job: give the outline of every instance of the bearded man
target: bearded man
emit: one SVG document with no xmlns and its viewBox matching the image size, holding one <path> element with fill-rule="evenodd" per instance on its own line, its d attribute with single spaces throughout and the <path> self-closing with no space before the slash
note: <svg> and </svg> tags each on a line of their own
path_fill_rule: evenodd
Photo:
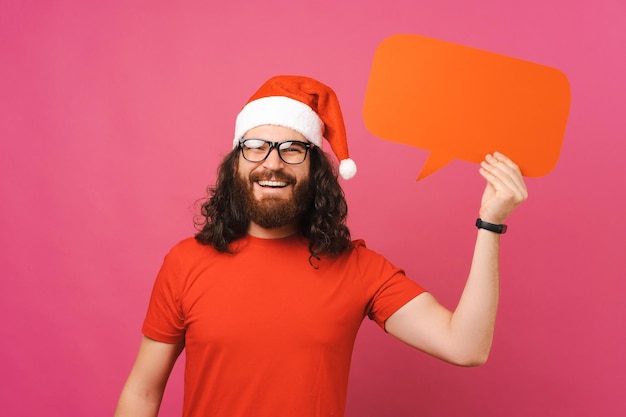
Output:
<svg viewBox="0 0 626 417">
<path fill-rule="evenodd" d="M 519 168 L 503 154 L 488 155 L 478 171 L 487 180 L 479 213 L 476 247 L 466 286 L 453 313 L 439 304 L 436 299 L 381 255 L 367 248 L 362 240 L 352 240 L 346 223 L 347 205 L 333 165 L 320 146 L 326 139 L 340 162 L 339 173 L 346 180 L 355 175 L 357 166 L 348 156 L 344 124 L 337 98 L 331 88 L 313 79 L 299 76 L 276 76 L 267 81 L 251 98 L 236 118 L 233 149 L 219 166 L 217 181 L 202 208 L 203 221 L 198 234 L 175 245 L 167 255 L 155 283 L 144 325 L 141 347 L 119 401 L 116 416 L 156 416 L 170 371 L 184 348 L 186 355 L 183 417 L 291 417 L 344 416 L 351 351 L 360 325 L 366 315 L 394 337 L 421 351 L 457 365 L 474 366 L 484 363 L 491 348 L 498 296 L 499 235 L 507 230 L 503 220 L 528 196 Z"/>
</svg>

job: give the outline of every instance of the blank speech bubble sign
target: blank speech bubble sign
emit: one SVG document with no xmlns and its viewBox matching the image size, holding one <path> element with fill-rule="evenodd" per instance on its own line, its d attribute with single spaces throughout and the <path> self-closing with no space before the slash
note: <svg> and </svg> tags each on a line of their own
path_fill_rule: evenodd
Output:
<svg viewBox="0 0 626 417">
<path fill-rule="evenodd" d="M 380 44 L 375 52 L 366 94 L 363 113 L 366 126 L 371 133 L 380 138 L 429 150 L 430 154 L 418 177 L 418 181 L 441 168 L 453 159 L 458 159 L 478 163 L 489 153 L 497 151 L 507 155 L 519 165 L 525 177 L 541 177 L 553 169 L 559 157 L 570 107 L 570 88 L 567 76 L 557 69 L 494 53 L 422 36 L 401 34 L 389 37 Z"/>
</svg>

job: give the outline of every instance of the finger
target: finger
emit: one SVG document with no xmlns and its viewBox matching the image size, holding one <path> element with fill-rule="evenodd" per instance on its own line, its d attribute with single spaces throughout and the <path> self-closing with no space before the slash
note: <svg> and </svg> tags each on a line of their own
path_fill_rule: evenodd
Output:
<svg viewBox="0 0 626 417">
<path fill-rule="evenodd" d="M 497 161 L 502 162 L 509 166 L 513 169 L 517 171 L 521 171 L 520 170 L 517 164 L 512 160 L 505 155 L 499 152 L 495 152 L 494 151 L 493 156 Z"/>
<path fill-rule="evenodd" d="M 504 193 L 503 196 L 507 194 L 514 198 L 517 201 L 524 201 L 527 197 L 527 193 L 525 185 L 521 176 L 517 175 L 510 166 L 505 166 L 505 164 L 496 160 L 492 155 L 487 155 L 486 160 L 481 163 L 481 175 L 493 186 L 495 190 Z"/>
<path fill-rule="evenodd" d="M 505 170 L 511 177 L 516 184 L 522 189 L 526 188 L 521 170 L 517 164 L 509 158 L 503 154 L 498 152 L 494 152 L 493 156 L 495 160 L 504 164 L 507 167 L 511 170 Z"/>
<path fill-rule="evenodd" d="M 522 172 L 517 164 L 503 154 L 496 152 L 493 156 L 501 163 L 499 167 L 508 175 L 514 185 L 519 197 L 520 201 L 526 200 L 528 197 L 528 193 Z"/>
<path fill-rule="evenodd" d="M 502 154 L 494 153 L 494 155 L 487 155 L 485 159 L 486 164 L 480 164 L 509 188 L 522 195 L 526 194 L 526 186 L 518 166 L 511 160 Z"/>
</svg>

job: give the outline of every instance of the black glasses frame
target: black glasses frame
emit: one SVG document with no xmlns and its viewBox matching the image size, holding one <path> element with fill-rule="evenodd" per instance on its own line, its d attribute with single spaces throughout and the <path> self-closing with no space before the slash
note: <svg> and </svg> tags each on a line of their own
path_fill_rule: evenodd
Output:
<svg viewBox="0 0 626 417">
<path fill-rule="evenodd" d="M 250 162 L 255 163 L 261 162 L 266 160 L 274 148 L 276 149 L 280 159 L 285 163 L 291 165 L 297 165 L 303 163 L 306 159 L 308 152 L 314 145 L 310 143 L 306 142 L 293 140 L 278 142 L 273 142 L 261 139 L 251 138 L 239 140 L 239 144 L 238 146 L 244 159 Z M 266 155 L 262 159 L 256 160 L 252 160 L 248 159 L 245 155 L 244 148 L 244 143 L 249 140 L 261 141 L 270 145 Z M 294 143 L 302 145 L 305 149 L 305 153 L 302 161 L 298 162 L 289 162 L 284 159 L 280 151 L 280 145 L 285 143 Z"/>
</svg>

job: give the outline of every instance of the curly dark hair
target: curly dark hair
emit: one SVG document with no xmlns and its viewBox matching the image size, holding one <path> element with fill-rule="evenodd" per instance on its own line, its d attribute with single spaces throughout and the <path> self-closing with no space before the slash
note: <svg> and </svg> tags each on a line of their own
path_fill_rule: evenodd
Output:
<svg viewBox="0 0 626 417">
<path fill-rule="evenodd" d="M 309 251 L 312 257 L 319 258 L 320 255 L 337 255 L 352 246 L 350 233 L 346 223 L 348 209 L 344 193 L 338 182 L 336 169 L 324 152 L 316 146 L 310 150 L 310 177 L 312 197 L 311 203 L 304 211 L 299 223 L 300 233 L 309 239 Z M 240 154 L 239 149 L 234 149 L 223 160 L 218 168 L 216 184 L 208 189 L 208 196 L 201 206 L 199 219 L 195 222 L 199 230 L 195 237 L 198 242 L 207 245 L 211 245 L 220 252 L 232 252 L 231 243 L 247 234 L 249 220 L 232 190 L 237 171 L 235 167 Z"/>
</svg>

